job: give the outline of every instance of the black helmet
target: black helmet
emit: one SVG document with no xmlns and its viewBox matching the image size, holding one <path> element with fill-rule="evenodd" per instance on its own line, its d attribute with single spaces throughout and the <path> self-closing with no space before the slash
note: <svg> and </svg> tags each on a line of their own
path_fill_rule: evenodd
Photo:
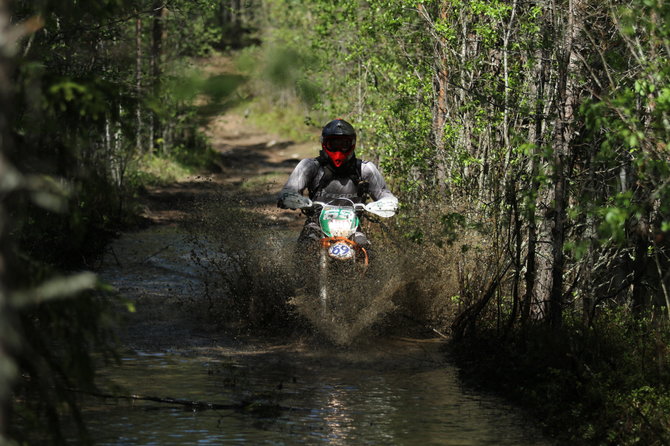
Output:
<svg viewBox="0 0 670 446">
<path fill-rule="evenodd" d="M 322 132 L 322 137 L 325 138 L 333 136 L 347 136 L 352 137 L 355 141 L 356 135 L 355 130 L 351 124 L 342 119 L 338 118 L 329 122 L 323 127 Z"/>
<path fill-rule="evenodd" d="M 348 161 L 353 158 L 356 141 L 356 132 L 352 125 L 342 119 L 336 119 L 323 126 L 321 137 L 322 148 L 335 167 L 339 168 Z"/>
</svg>

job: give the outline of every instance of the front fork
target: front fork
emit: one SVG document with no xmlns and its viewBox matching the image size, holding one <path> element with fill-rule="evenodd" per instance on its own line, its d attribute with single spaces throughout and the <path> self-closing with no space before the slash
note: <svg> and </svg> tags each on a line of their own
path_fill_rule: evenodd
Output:
<svg viewBox="0 0 670 446">
<path fill-rule="evenodd" d="M 369 258 L 366 250 L 355 242 L 345 238 L 335 237 L 321 238 L 321 246 L 319 252 L 318 267 L 319 271 L 318 275 L 319 297 L 321 303 L 322 311 L 326 314 L 328 310 L 329 301 L 333 298 L 333 289 L 330 282 L 330 271 L 332 262 L 352 262 L 353 265 L 360 264 L 363 268 L 363 272 L 367 269 Z M 328 253 L 328 249 L 332 244 L 343 241 L 350 245 L 354 252 L 354 258 L 345 260 L 331 258 Z M 341 278 L 346 280 L 348 278 Z"/>
<path fill-rule="evenodd" d="M 319 258 L 319 296 L 321 303 L 322 311 L 325 313 L 327 309 L 328 293 L 328 275 L 329 257 L 326 250 L 322 249 L 321 248 Z"/>
</svg>

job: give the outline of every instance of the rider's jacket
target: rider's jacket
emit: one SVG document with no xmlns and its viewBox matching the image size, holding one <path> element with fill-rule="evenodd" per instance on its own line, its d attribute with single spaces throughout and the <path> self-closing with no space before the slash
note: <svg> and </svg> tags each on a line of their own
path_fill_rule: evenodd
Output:
<svg viewBox="0 0 670 446">
<path fill-rule="evenodd" d="M 311 200 L 327 202 L 337 198 L 348 198 L 355 202 L 363 202 L 367 193 L 373 201 L 383 198 L 394 198 L 393 194 L 389 191 L 381 174 L 375 165 L 371 162 L 352 159 L 345 170 L 336 171 L 318 158 L 310 158 L 301 160 L 289 177 L 279 194 L 280 200 L 286 192 L 302 193 L 307 189 Z"/>
</svg>

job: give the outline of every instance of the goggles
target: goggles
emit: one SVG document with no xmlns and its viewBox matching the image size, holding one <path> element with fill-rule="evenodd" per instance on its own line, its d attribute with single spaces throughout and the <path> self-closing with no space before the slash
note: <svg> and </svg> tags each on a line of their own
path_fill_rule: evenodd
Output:
<svg viewBox="0 0 670 446">
<path fill-rule="evenodd" d="M 355 144 L 353 139 L 349 137 L 338 137 L 332 138 L 332 137 L 324 141 L 325 149 L 332 152 L 341 152 L 345 153 L 349 152 L 353 149 Z"/>
</svg>

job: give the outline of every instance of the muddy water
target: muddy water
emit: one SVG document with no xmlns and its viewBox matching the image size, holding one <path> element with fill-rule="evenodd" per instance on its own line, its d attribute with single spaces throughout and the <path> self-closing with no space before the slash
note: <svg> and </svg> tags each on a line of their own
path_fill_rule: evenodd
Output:
<svg viewBox="0 0 670 446">
<path fill-rule="evenodd" d="M 493 398 L 466 391 L 460 386 L 454 369 L 438 362 L 418 361 L 410 353 L 419 347 L 412 341 L 388 341 L 382 345 L 397 350 L 397 357 L 367 362 L 361 358 L 344 360 L 335 352 L 243 352 L 200 355 L 189 352 L 150 353 L 142 352 L 125 357 L 120 368 L 108 371 L 117 383 L 134 392 L 227 404 L 247 404 L 239 409 L 197 411 L 175 405 L 136 401 L 132 404 L 111 400 L 91 408 L 91 430 L 100 445 L 141 444 L 272 444 L 276 445 L 305 444 L 488 445 L 547 445 L 522 418 Z M 422 345 L 432 351 L 435 345 Z M 360 351 L 353 355 L 367 356 Z"/>
<path fill-rule="evenodd" d="M 108 398 L 87 398 L 83 413 L 97 445 L 265 444 L 270 445 L 330 444 L 335 445 L 550 445 L 525 417 L 496 398 L 471 391 L 461 386 L 456 369 L 444 359 L 442 340 L 393 337 L 369 337 L 347 347 L 336 347 L 317 335 L 280 339 L 227 335 L 197 313 L 197 296 L 203 292 L 201 272 L 188 262 L 193 249 L 187 237 L 176 230 L 164 227 L 125 236 L 113 246 L 102 276 L 136 304 L 137 312 L 131 315 L 122 337 L 125 347 L 120 364 L 103 369 L 100 383 L 112 394 L 198 401 L 223 405 L 218 409 L 203 410 L 176 403 Z"/>
</svg>

